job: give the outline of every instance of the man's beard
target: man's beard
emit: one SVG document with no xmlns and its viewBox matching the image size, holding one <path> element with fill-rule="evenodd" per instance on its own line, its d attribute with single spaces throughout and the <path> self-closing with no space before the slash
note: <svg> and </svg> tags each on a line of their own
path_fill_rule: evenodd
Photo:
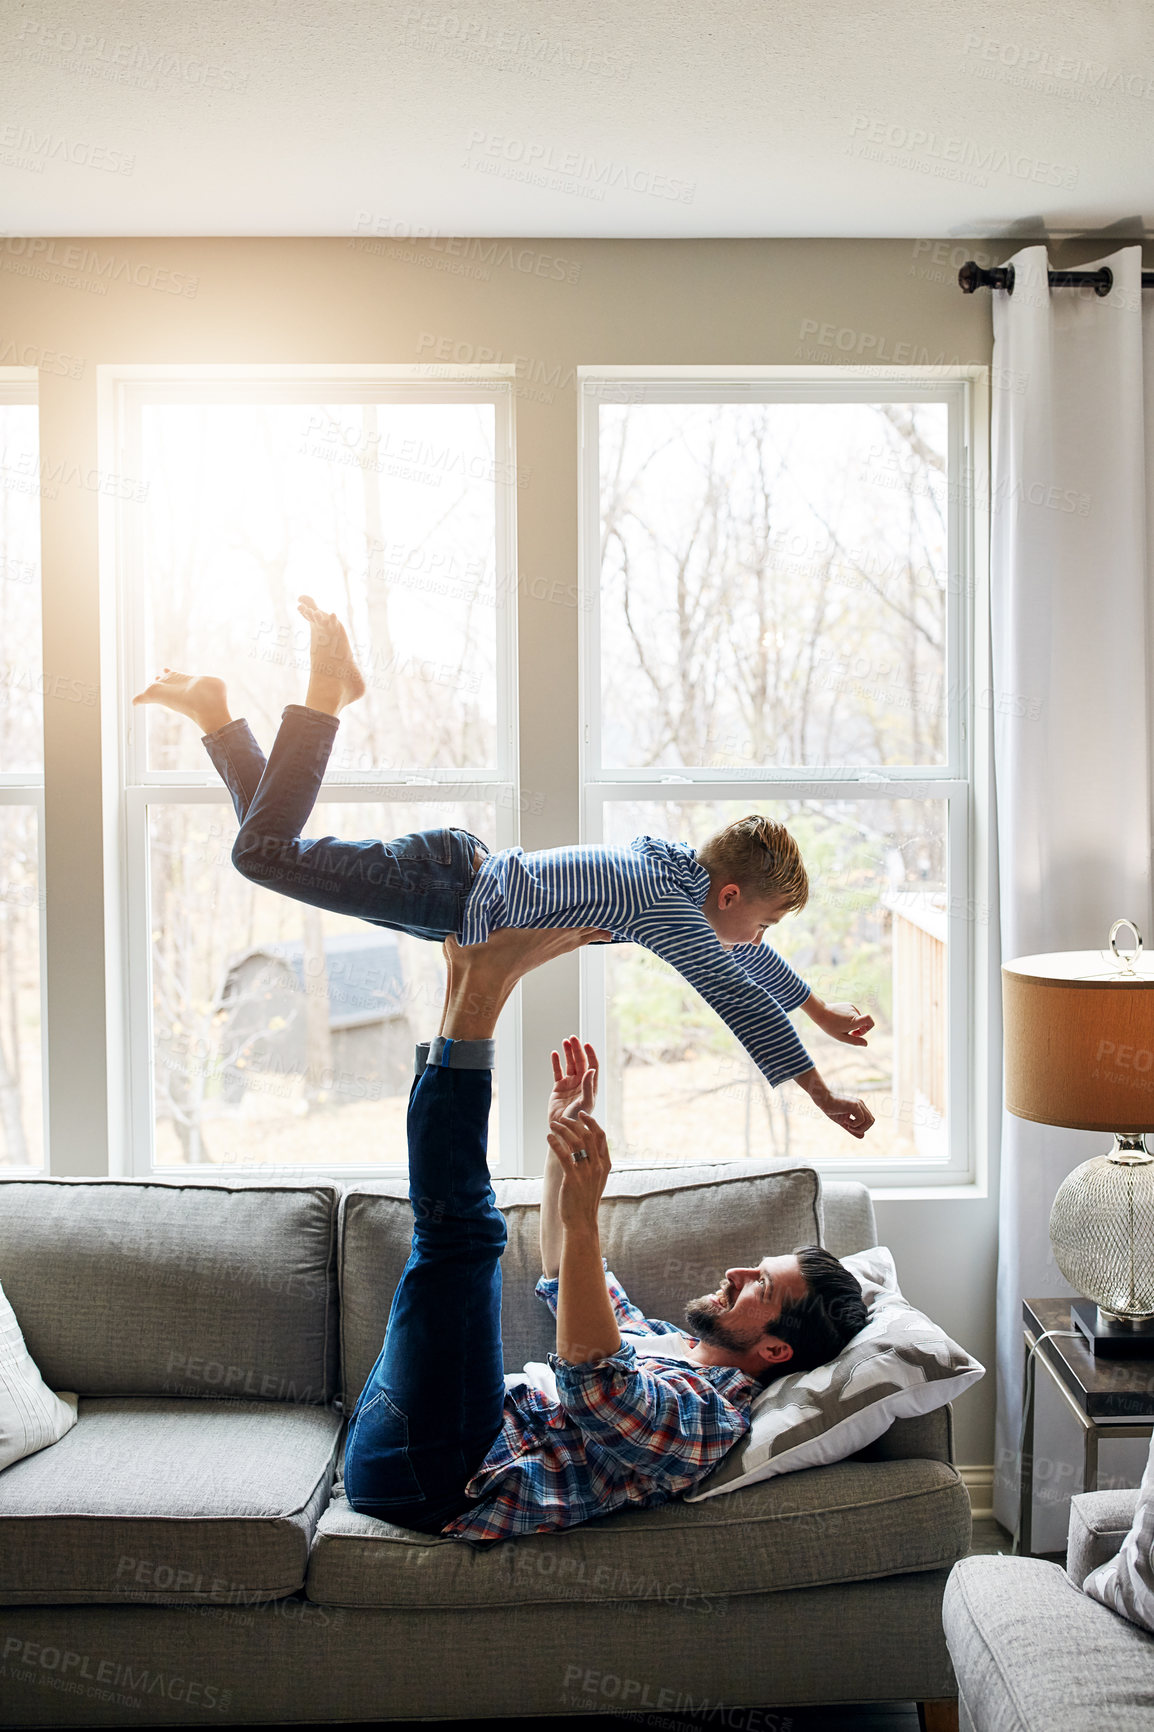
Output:
<svg viewBox="0 0 1154 1732">
<path fill-rule="evenodd" d="M 719 1310 L 719 1301 L 715 1293 L 688 1302 L 685 1307 L 685 1318 L 695 1336 L 708 1344 L 735 1353 L 744 1353 L 754 1344 L 731 1325 L 725 1312 Z"/>
</svg>

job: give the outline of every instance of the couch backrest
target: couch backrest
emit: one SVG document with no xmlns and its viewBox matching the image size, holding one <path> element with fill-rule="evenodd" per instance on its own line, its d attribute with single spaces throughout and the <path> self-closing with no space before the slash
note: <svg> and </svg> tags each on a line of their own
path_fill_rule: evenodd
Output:
<svg viewBox="0 0 1154 1732">
<path fill-rule="evenodd" d="M 679 1321 L 687 1299 L 717 1288 L 725 1268 L 822 1240 L 821 1182 L 812 1167 L 787 1168 L 768 1162 L 731 1162 L 706 1166 L 622 1169 L 611 1174 L 601 1210 L 602 1247 L 607 1263 L 645 1315 Z M 403 1181 L 349 1186 L 342 1199 L 338 1228 L 342 1369 L 346 1409 L 355 1401 L 380 1351 L 393 1293 L 410 1251 L 412 1215 Z M 541 1360 L 555 1345 L 555 1329 L 549 1311 L 533 1291 L 540 1272 L 538 1230 L 540 1179 L 495 1180 L 494 1188 L 510 1234 L 503 1262 L 502 1324 L 506 1371 L 519 1369 L 529 1359 Z"/>
<path fill-rule="evenodd" d="M 868 1188 L 859 1181 L 836 1181 L 827 1179 L 822 1182 L 822 1206 L 824 1221 L 823 1245 L 839 1258 L 870 1248 L 879 1243 L 875 1213 Z"/>
<path fill-rule="evenodd" d="M 338 1375 L 335 1231 L 340 1186 L 323 1183 L 288 1185 L 230 1179 L 207 1182 L 45 1179 L 0 1185 L 0 1277 L 32 1356 L 50 1388 L 92 1395 L 176 1395 L 322 1404 L 335 1398 Z"/>
</svg>

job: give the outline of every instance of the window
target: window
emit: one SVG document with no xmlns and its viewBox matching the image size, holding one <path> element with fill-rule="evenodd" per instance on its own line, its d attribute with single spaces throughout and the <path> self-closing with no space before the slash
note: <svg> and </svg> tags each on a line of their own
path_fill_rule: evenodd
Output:
<svg viewBox="0 0 1154 1732">
<path fill-rule="evenodd" d="M 510 389 L 498 380 L 411 383 L 407 370 L 235 369 L 157 378 L 146 369 L 117 369 L 115 407 L 125 473 L 139 479 L 133 499 L 118 502 L 126 887 L 123 922 L 130 986 L 129 1067 L 136 1169 L 325 1169 L 340 1173 L 405 1169 L 404 1119 L 415 1040 L 436 1025 L 443 996 L 443 962 L 438 947 L 309 908 L 246 882 L 229 864 L 237 818 L 191 722 L 158 706 L 133 710 L 129 699 L 164 666 L 225 678 L 233 717 L 246 716 L 267 753 L 285 703 L 304 701 L 309 634 L 295 601 L 305 591 L 349 621 L 368 694 L 343 715 L 323 793 L 306 835 L 389 836 L 437 824 L 461 825 L 504 847 L 517 839 L 514 628 L 510 609 L 512 437 Z M 494 1158 L 512 1167 L 519 1133 L 516 1017 L 507 1020 L 498 1063 L 498 1094 L 507 1104 L 490 1133 Z"/>
<path fill-rule="evenodd" d="M 966 1184 L 978 1171 L 971 1005 L 983 1001 L 985 725 L 972 670 L 985 664 L 971 428 L 983 425 L 982 370 L 586 369 L 580 381 L 581 605 L 543 620 L 531 585 L 518 584 L 513 555 L 519 496 L 526 544 L 540 534 L 543 500 L 517 494 L 512 368 L 462 368 L 446 378 L 407 368 L 114 368 L 105 375 L 117 468 L 136 488 L 113 503 L 121 745 L 121 823 L 125 1081 L 135 1171 L 400 1173 L 412 1043 L 436 1024 L 444 983 L 438 948 L 315 911 L 247 883 L 229 864 L 237 819 L 191 723 L 160 708 L 132 709 L 131 698 L 163 665 L 220 675 L 267 751 L 284 704 L 304 697 L 308 635 L 294 608 L 301 590 L 348 618 L 370 690 L 345 716 L 309 833 L 370 837 L 452 822 L 505 847 L 521 840 L 515 605 L 525 602 L 524 656 L 579 660 L 580 718 L 560 690 L 547 735 L 527 742 L 536 786 L 565 803 L 580 790 L 582 839 L 624 841 L 647 831 L 696 844 L 734 817 L 758 809 L 787 822 L 811 872 L 811 901 L 773 936 L 819 997 L 856 1002 L 877 1024 L 865 1050 L 825 1040 L 802 1011 L 793 1020 L 828 1082 L 866 1097 L 878 1122 L 863 1144 L 849 1141 L 794 1088 L 767 1089 L 732 1037 L 679 977 L 638 946 L 581 952 L 582 1028 L 605 1052 L 603 1107 L 618 1164 L 770 1155 L 811 1161 L 893 1190 Z M 541 1084 L 541 1046 L 574 1025 L 573 970 L 543 983 L 522 1036 L 516 999 L 501 1031 L 493 1157 L 504 1173 L 535 1167 L 540 1138 L 521 1148 L 522 1062 L 530 1095 Z M 529 805 L 525 846 L 557 841 L 555 817 Z M 36 810 L 33 782 L 3 789 L 5 801 Z"/>
<path fill-rule="evenodd" d="M 624 842 L 643 832 L 698 844 L 722 825 L 754 809 L 786 823 L 800 844 L 811 877 L 810 903 L 771 936 L 821 999 L 853 1001 L 877 1023 L 866 1050 L 828 1040 L 801 1011 L 793 1020 L 827 1083 L 866 1098 L 877 1122 L 863 1143 L 851 1143 L 795 1088 L 770 1089 L 724 1026 L 681 979 L 638 946 L 582 953 L 586 1024 L 605 1045 L 605 1109 L 619 1164 L 764 1155 L 810 1160 L 883 1184 L 958 1182 L 971 1174 L 969 1029 L 976 911 L 972 855 L 974 583 L 970 507 L 971 381 L 963 377 L 815 376 L 587 370 L 582 386 L 583 783 L 585 839 Z"/>
<path fill-rule="evenodd" d="M 2 681 L 0 692 L 0 1168 L 7 1173 L 43 1170 L 45 1151 L 45 1069 L 42 1047 L 42 946 L 44 941 L 40 841 L 43 812 L 43 674 L 42 667 L 39 516 L 40 495 L 38 415 L 35 383 L 10 376 L 20 371 L 12 368 L 0 383 L 0 630 Z"/>
</svg>

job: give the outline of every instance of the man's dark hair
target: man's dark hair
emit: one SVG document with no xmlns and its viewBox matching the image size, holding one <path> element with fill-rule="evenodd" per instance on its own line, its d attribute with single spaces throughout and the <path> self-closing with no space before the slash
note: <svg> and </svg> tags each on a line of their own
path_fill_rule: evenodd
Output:
<svg viewBox="0 0 1154 1732">
<path fill-rule="evenodd" d="M 809 1245 L 795 1251 L 808 1290 L 804 1299 L 783 1303 L 779 1318 L 766 1331 L 791 1345 L 792 1358 L 782 1366 L 769 1367 L 772 1376 L 807 1371 L 834 1359 L 867 1321 L 867 1309 L 858 1280 L 827 1249 Z"/>
</svg>

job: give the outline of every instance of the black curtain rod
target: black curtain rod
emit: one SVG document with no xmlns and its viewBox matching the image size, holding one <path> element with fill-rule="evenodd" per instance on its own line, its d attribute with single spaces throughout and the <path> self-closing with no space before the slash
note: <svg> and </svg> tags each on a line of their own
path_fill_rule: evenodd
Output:
<svg viewBox="0 0 1154 1732">
<path fill-rule="evenodd" d="M 985 269 L 973 261 L 968 261 L 959 269 L 958 282 L 964 293 L 971 294 L 980 288 L 1004 289 L 1008 293 L 1014 293 L 1015 271 L 1013 264 Z M 1109 266 L 1096 270 L 1049 270 L 1048 279 L 1051 287 L 1091 285 L 1099 298 L 1108 295 L 1113 287 L 1114 275 Z M 1142 271 L 1141 276 L 1142 288 L 1154 288 L 1154 271 Z"/>
</svg>

